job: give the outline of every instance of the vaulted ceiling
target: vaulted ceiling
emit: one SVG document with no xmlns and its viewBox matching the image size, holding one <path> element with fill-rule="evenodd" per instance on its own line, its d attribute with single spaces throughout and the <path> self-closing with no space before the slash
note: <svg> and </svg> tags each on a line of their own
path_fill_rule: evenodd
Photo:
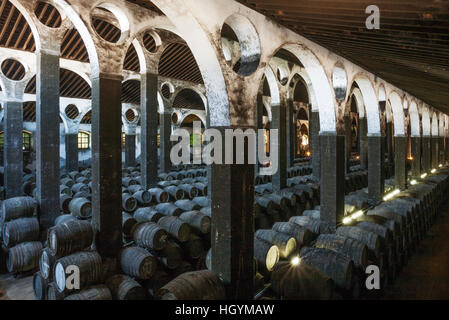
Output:
<svg viewBox="0 0 449 320">
<path fill-rule="evenodd" d="M 243 4 L 271 18 L 280 24 L 361 66 L 371 72 L 444 112 L 449 113 L 449 1 L 442 0 L 279 0 L 237 0 Z M 365 13 L 367 6 L 376 4 L 380 10 L 380 30 L 367 30 L 365 22 L 369 15 Z"/>
</svg>

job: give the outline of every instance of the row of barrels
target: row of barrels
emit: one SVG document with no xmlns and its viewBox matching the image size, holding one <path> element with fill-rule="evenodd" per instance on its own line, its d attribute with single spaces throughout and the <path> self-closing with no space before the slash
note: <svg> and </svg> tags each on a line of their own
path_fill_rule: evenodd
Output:
<svg viewBox="0 0 449 320">
<path fill-rule="evenodd" d="M 321 233 L 313 242 L 311 246 L 307 246 L 302 248 L 298 257 L 298 264 L 294 266 L 285 260 L 274 265 L 271 275 L 271 287 L 276 296 L 285 299 L 334 299 L 338 298 L 357 299 L 363 296 L 377 296 L 383 293 L 388 283 L 392 283 L 401 269 L 407 262 L 411 254 L 425 234 L 431 224 L 422 224 L 432 221 L 436 211 L 449 187 L 449 170 L 443 169 L 439 174 L 431 176 L 401 193 L 391 201 L 385 202 L 354 219 L 348 224 L 337 228 L 336 233 Z M 380 291 L 367 291 L 365 284 L 366 277 L 365 272 L 368 265 L 374 265 L 379 268 L 381 277 Z M 313 212 L 314 219 L 319 217 L 319 212 Z"/>
</svg>

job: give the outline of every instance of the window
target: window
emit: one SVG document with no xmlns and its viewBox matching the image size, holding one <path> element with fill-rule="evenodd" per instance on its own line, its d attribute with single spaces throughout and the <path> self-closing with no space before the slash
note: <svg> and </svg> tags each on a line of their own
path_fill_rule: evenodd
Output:
<svg viewBox="0 0 449 320">
<path fill-rule="evenodd" d="M 81 150 L 85 150 L 90 149 L 90 134 L 86 132 L 82 131 L 79 131 L 78 136 L 78 149 Z"/>
<path fill-rule="evenodd" d="M 23 131 L 23 151 L 25 152 L 29 152 L 31 151 L 32 143 L 32 133 L 27 131 Z M 4 143 L 4 132 L 0 132 L 0 150 L 3 151 Z"/>
<path fill-rule="evenodd" d="M 122 137 L 121 141 L 122 149 L 125 148 L 126 144 L 126 135 L 123 131 L 122 133 L 122 134 L 121 138 Z"/>
</svg>

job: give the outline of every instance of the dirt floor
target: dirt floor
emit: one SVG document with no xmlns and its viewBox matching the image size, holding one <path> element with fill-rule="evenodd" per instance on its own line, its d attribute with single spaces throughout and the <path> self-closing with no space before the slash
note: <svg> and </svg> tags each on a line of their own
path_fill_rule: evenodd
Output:
<svg viewBox="0 0 449 320">
<path fill-rule="evenodd" d="M 33 289 L 32 281 L 33 277 L 31 276 L 20 278 L 15 278 L 11 275 L 0 275 L 0 300 L 36 300 Z"/>
</svg>

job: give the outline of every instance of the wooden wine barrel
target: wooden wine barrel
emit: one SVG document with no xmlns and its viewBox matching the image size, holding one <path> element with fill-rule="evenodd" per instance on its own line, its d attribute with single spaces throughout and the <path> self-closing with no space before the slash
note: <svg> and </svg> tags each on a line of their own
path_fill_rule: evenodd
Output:
<svg viewBox="0 0 449 320">
<path fill-rule="evenodd" d="M 199 211 L 189 211 L 182 213 L 179 217 L 180 219 L 184 221 L 190 225 L 191 229 L 202 234 L 206 234 L 210 233 L 211 227 L 211 218 L 203 213 Z"/>
<path fill-rule="evenodd" d="M 57 288 L 57 284 L 54 282 L 50 282 L 47 287 L 47 292 L 46 296 L 47 300 L 65 300 L 63 299 L 67 296 L 67 292 L 66 291 L 60 292 L 59 291 Z"/>
<path fill-rule="evenodd" d="M 201 212 L 210 217 L 211 217 L 211 207 L 205 207 L 201 209 L 200 212 Z"/>
<path fill-rule="evenodd" d="M 54 269 L 54 278 L 59 292 L 74 291 L 66 287 L 67 276 L 71 274 L 65 274 L 69 267 L 78 267 L 80 278 L 79 280 L 80 288 L 84 288 L 90 285 L 100 282 L 102 278 L 102 257 L 96 252 L 80 252 L 58 259 Z"/>
<path fill-rule="evenodd" d="M 47 290 L 48 285 L 49 281 L 43 277 L 42 276 L 40 272 L 36 272 L 33 276 L 33 289 L 35 296 L 37 300 L 46 300 Z"/>
<path fill-rule="evenodd" d="M 112 300 L 112 295 L 108 287 L 104 285 L 98 285 L 83 290 L 77 293 L 68 296 L 63 300 Z"/>
<path fill-rule="evenodd" d="M 65 186 L 69 188 L 70 188 L 75 184 L 74 180 L 71 180 L 73 179 L 66 177 L 68 178 L 64 178 L 60 180 L 60 183 Z"/>
<path fill-rule="evenodd" d="M 321 218 L 320 211 L 318 210 L 306 210 L 304 211 L 303 212 L 303 216 L 310 217 L 310 218 L 319 220 Z"/>
<path fill-rule="evenodd" d="M 82 176 L 80 172 L 76 171 L 71 171 L 73 172 L 69 172 L 68 174 L 71 179 L 75 180 L 80 177 Z"/>
<path fill-rule="evenodd" d="M 136 226 L 134 230 L 133 237 L 136 244 L 144 248 L 155 250 L 162 250 L 166 245 L 168 238 L 167 234 L 164 229 L 159 226 L 158 224 L 150 222 L 144 222 L 146 223 L 141 223 Z"/>
<path fill-rule="evenodd" d="M 374 255 L 378 259 L 381 255 L 381 251 L 383 248 L 383 243 L 381 237 L 371 232 L 362 229 L 357 227 L 339 227 L 336 232 L 337 235 L 348 237 L 352 238 L 363 243 L 367 245 L 368 249 L 370 249 Z"/>
<path fill-rule="evenodd" d="M 198 204 L 191 200 L 183 199 L 185 200 L 179 200 L 175 202 L 175 205 L 180 208 L 184 211 L 190 211 L 199 210 L 202 208 Z"/>
<path fill-rule="evenodd" d="M 49 229 L 48 234 L 48 244 L 54 255 L 62 257 L 70 254 L 90 247 L 93 241 L 93 235 L 94 237 L 93 229 L 90 223 L 86 221 L 76 220 L 71 220 L 57 225 Z"/>
<path fill-rule="evenodd" d="M 325 274 L 333 280 L 337 286 L 349 290 L 352 288 L 352 276 L 354 272 L 354 265 L 351 259 L 345 255 L 328 249 L 304 247 L 301 251 L 300 254 L 301 261 L 303 261 L 308 265 L 320 271 Z"/>
<path fill-rule="evenodd" d="M 138 223 L 132 216 L 125 212 L 123 212 L 122 215 L 122 229 L 123 235 L 127 238 L 132 237 L 133 235 L 134 229 Z"/>
<path fill-rule="evenodd" d="M 204 197 L 197 197 L 193 199 L 194 202 L 203 208 L 205 207 L 209 207 L 210 205 L 210 199 L 208 197 L 202 196 Z"/>
<path fill-rule="evenodd" d="M 34 217 L 30 218 L 22 218 L 14 220 L 8 222 L 3 225 L 2 232 L 3 244 L 8 248 L 12 247 L 18 244 L 23 242 L 27 242 L 38 241 L 39 239 L 40 228 L 38 219 Z"/>
<path fill-rule="evenodd" d="M 64 185 L 61 185 L 60 188 L 60 194 L 65 194 L 70 197 L 72 196 L 72 193 L 71 188 L 68 187 Z"/>
<path fill-rule="evenodd" d="M 286 210 L 291 205 L 289 199 L 286 197 L 282 195 L 276 194 L 268 194 L 263 196 L 273 201 L 277 206 L 279 208 L 283 210 Z"/>
<path fill-rule="evenodd" d="M 59 216 L 55 219 L 55 227 L 56 225 L 69 221 L 73 221 L 78 219 L 70 214 L 64 214 Z"/>
<path fill-rule="evenodd" d="M 177 268 L 181 265 L 183 260 L 182 257 L 182 251 L 178 244 L 177 244 L 173 241 L 168 241 L 167 244 L 164 249 L 160 252 L 158 257 L 160 262 L 167 268 L 170 270 L 173 270 Z"/>
<path fill-rule="evenodd" d="M 147 207 L 143 207 L 145 208 L 138 208 L 134 214 L 134 218 L 140 223 L 147 222 L 152 222 L 157 223 L 157 222 L 163 215 L 153 208 Z"/>
<path fill-rule="evenodd" d="M 172 203 L 162 203 L 155 206 L 155 208 L 156 210 L 166 216 L 174 216 L 176 217 L 182 214 L 183 210 L 177 206 Z"/>
<path fill-rule="evenodd" d="M 289 262 L 283 261 L 276 264 L 271 275 L 271 287 L 283 300 L 328 300 L 332 299 L 334 290 L 334 283 L 332 279 L 317 269 L 311 267 L 304 262 L 302 262 L 296 266 L 292 266 Z"/>
<path fill-rule="evenodd" d="M 166 203 L 169 201 L 169 197 L 167 192 L 165 190 L 158 188 L 153 188 L 148 190 L 152 196 L 153 201 L 155 201 L 160 204 L 162 203 Z"/>
<path fill-rule="evenodd" d="M 8 254 L 8 258 L 6 262 L 8 272 L 14 272 L 19 273 L 23 272 L 30 271 L 38 267 L 39 261 L 39 256 L 42 249 L 42 242 L 26 242 L 17 245 L 9 249 Z"/>
<path fill-rule="evenodd" d="M 280 233 L 272 230 L 266 230 L 260 229 L 255 233 L 255 237 L 261 240 L 271 243 L 272 245 L 276 245 L 279 249 L 279 253 L 281 258 L 288 258 L 296 249 L 296 239 L 289 235 L 284 233 Z"/>
<path fill-rule="evenodd" d="M 172 217 L 169 216 L 161 218 L 158 222 L 158 224 L 168 233 L 181 242 L 184 242 L 188 240 L 190 235 L 190 228 L 189 224 L 188 224 L 182 220 L 176 217 Z"/>
<path fill-rule="evenodd" d="M 152 196 L 149 192 L 145 190 L 140 190 L 142 191 L 137 191 L 137 192 L 133 194 L 133 199 L 134 197 L 137 201 L 138 205 L 143 206 L 150 204 L 152 201 Z"/>
<path fill-rule="evenodd" d="M 88 199 L 84 198 L 74 198 L 69 204 L 69 209 L 72 215 L 79 218 L 90 218 L 92 215 L 92 205 L 91 203 Z"/>
<path fill-rule="evenodd" d="M 382 225 L 371 222 L 365 221 L 364 222 L 360 222 L 356 224 L 357 227 L 362 229 L 376 234 L 383 238 L 385 244 L 392 244 L 393 240 L 392 232 L 386 227 Z"/>
<path fill-rule="evenodd" d="M 131 185 L 126 188 L 129 192 L 131 194 L 133 194 L 139 191 L 145 190 L 144 189 L 141 185 L 135 184 L 137 185 Z"/>
<path fill-rule="evenodd" d="M 137 201 L 134 197 L 127 194 L 122 194 L 122 209 L 125 211 L 130 213 L 135 211 L 137 209 L 137 205 L 138 205 Z"/>
<path fill-rule="evenodd" d="M 156 295 L 156 299 L 163 300 L 226 300 L 225 288 L 221 281 L 215 273 L 207 270 L 202 270 L 183 274 L 173 280 L 157 291 Z"/>
<path fill-rule="evenodd" d="M 127 177 L 122 179 L 122 185 L 126 187 L 128 187 L 134 185 L 138 185 L 138 181 L 135 179 L 131 177 Z"/>
<path fill-rule="evenodd" d="M 75 194 L 79 192 L 85 192 L 89 193 L 90 191 L 90 189 L 86 184 L 82 183 L 75 183 L 71 188 L 73 194 Z"/>
<path fill-rule="evenodd" d="M 57 260 L 57 258 L 50 249 L 50 248 L 46 247 L 41 251 L 39 261 L 39 267 L 41 276 L 45 279 L 51 281 L 53 280 L 53 272 L 54 266 Z"/>
<path fill-rule="evenodd" d="M 142 284 L 148 294 L 152 297 L 154 296 L 157 291 L 172 280 L 173 280 L 173 278 L 168 272 L 161 268 L 158 268 L 152 278 L 147 280 L 141 281 Z"/>
<path fill-rule="evenodd" d="M 36 200 L 30 197 L 16 197 L 5 200 L 1 203 L 0 221 L 4 223 L 15 219 L 29 217 L 33 216 L 37 208 L 37 204 Z"/>
<path fill-rule="evenodd" d="M 196 186 L 189 184 L 179 184 L 181 185 L 177 186 L 185 192 L 185 197 L 191 199 L 192 199 L 198 196 L 198 190 L 196 187 Z"/>
<path fill-rule="evenodd" d="M 66 194 L 60 194 L 60 210 L 65 213 L 70 213 L 69 205 L 72 200 L 72 197 Z"/>
<path fill-rule="evenodd" d="M 255 197 L 255 201 L 258 205 L 266 210 L 276 210 L 277 206 L 272 200 L 265 197 Z"/>
<path fill-rule="evenodd" d="M 287 222 L 278 222 L 273 225 L 272 230 L 283 233 L 287 234 L 295 238 L 297 244 L 297 248 L 301 248 L 302 246 L 306 246 L 310 244 L 317 236 L 317 235 L 308 229 L 307 229 L 295 224 Z"/>
<path fill-rule="evenodd" d="M 182 244 L 181 246 L 183 250 L 184 255 L 189 259 L 192 260 L 199 259 L 202 255 L 204 253 L 204 249 L 203 240 L 198 236 L 194 234 L 191 234 L 189 240 Z"/>
<path fill-rule="evenodd" d="M 197 182 L 197 183 L 192 184 L 197 188 L 198 192 L 198 195 L 201 196 L 207 196 L 208 194 L 208 185 L 206 184 Z"/>
<path fill-rule="evenodd" d="M 184 191 L 176 186 L 170 185 L 172 186 L 165 187 L 164 191 L 165 190 L 168 193 L 170 198 L 172 201 L 176 201 L 184 199 Z"/>
<path fill-rule="evenodd" d="M 341 236 L 333 234 L 322 234 L 316 239 L 315 247 L 327 249 L 335 251 L 345 255 L 349 257 L 353 261 L 355 266 L 364 270 L 365 270 L 368 265 L 368 259 L 367 246 L 363 243 L 348 237 Z"/>
<path fill-rule="evenodd" d="M 146 250 L 142 248 L 138 247 L 127 247 L 122 250 L 120 254 L 120 258 L 121 268 L 124 273 L 132 277 L 144 280 L 152 277 L 156 269 L 157 265 L 157 259 Z"/>
<path fill-rule="evenodd" d="M 76 183 L 81 183 L 87 185 L 89 183 L 89 179 L 83 176 L 81 177 L 80 177 L 76 179 Z"/>
<path fill-rule="evenodd" d="M 106 280 L 106 284 L 110 291 L 114 300 L 144 300 L 146 297 L 145 289 L 136 281 L 130 277 L 126 275 L 119 274 L 111 277 Z"/>
<path fill-rule="evenodd" d="M 331 227 L 330 227 L 329 223 L 328 223 L 324 221 L 315 219 L 305 216 L 296 216 L 290 218 L 289 222 L 294 223 L 307 229 L 308 229 L 317 234 L 327 234 L 332 233 Z"/>
<path fill-rule="evenodd" d="M 263 240 L 256 238 L 254 240 L 254 256 L 258 262 L 258 265 L 270 272 L 279 260 L 280 256 L 279 248 L 277 246 Z"/>
</svg>

